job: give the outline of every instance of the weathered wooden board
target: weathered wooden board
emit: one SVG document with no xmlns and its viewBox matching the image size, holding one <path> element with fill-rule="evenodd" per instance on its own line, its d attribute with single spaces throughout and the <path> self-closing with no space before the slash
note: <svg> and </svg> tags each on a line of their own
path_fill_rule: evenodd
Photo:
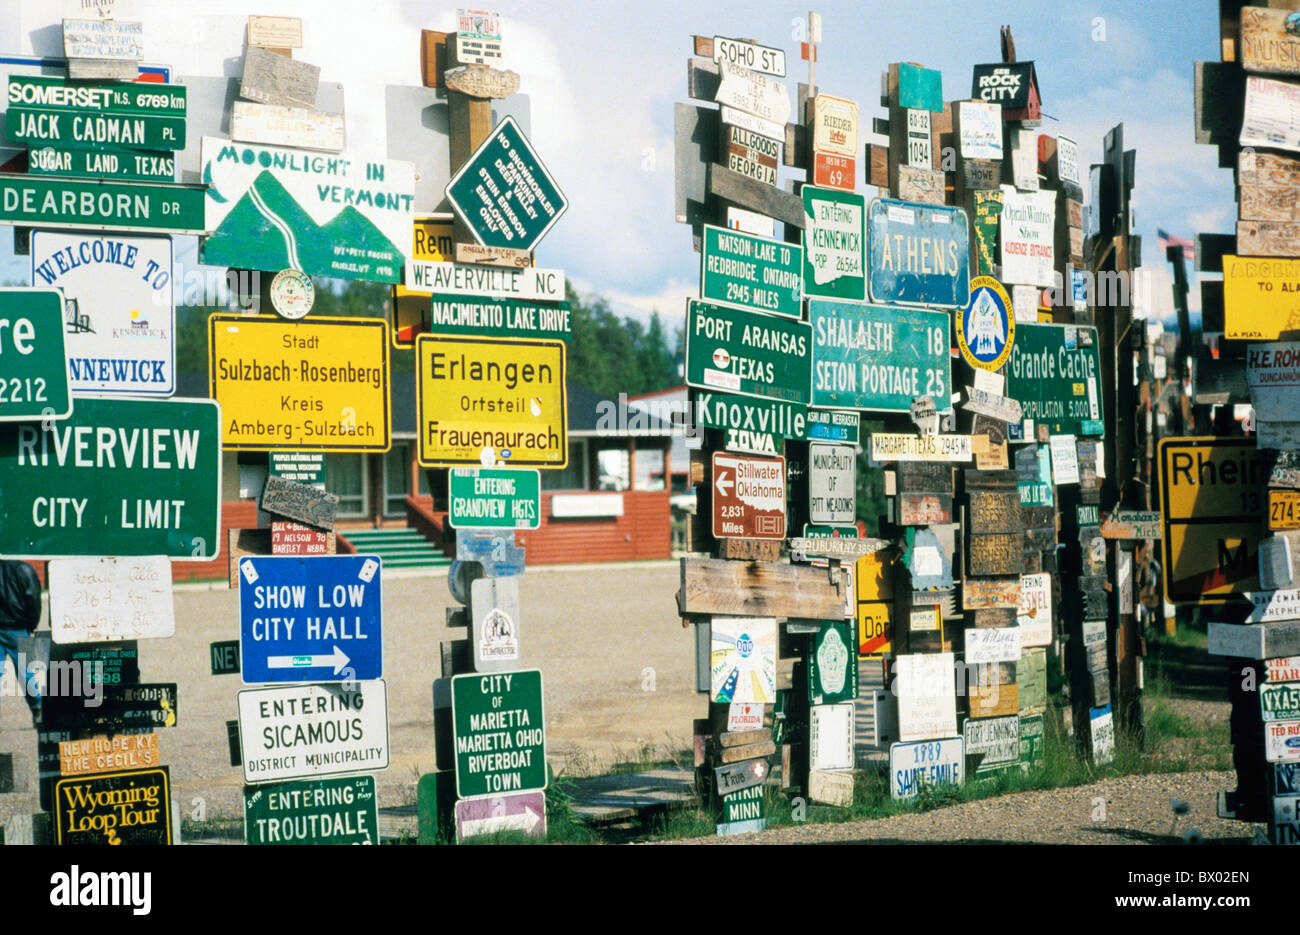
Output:
<svg viewBox="0 0 1300 935">
<path fill-rule="evenodd" d="M 1014 487 L 1009 490 L 973 490 L 969 491 L 968 520 L 970 532 L 975 535 L 1003 533 L 1019 533 L 1023 527 L 1018 493 Z"/>
<path fill-rule="evenodd" d="M 467 64 L 448 69 L 443 73 L 443 83 L 449 89 L 471 97 L 482 99 L 503 99 L 518 93 L 520 86 L 520 77 L 517 72 L 498 69 L 482 64 Z"/>
<path fill-rule="evenodd" d="M 809 566 L 738 562 L 693 558 L 684 558 L 681 565 L 682 577 L 678 611 L 684 615 L 741 615 L 837 619 L 843 615 L 843 597 L 840 589 L 831 584 L 826 569 Z"/>
<path fill-rule="evenodd" d="M 267 478 L 262 497 L 261 507 L 264 511 L 284 516 L 326 530 L 333 530 L 339 500 L 338 496 L 321 490 L 313 486 L 286 480 L 280 477 L 272 476 Z"/>
<path fill-rule="evenodd" d="M 1244 151 L 1239 154 L 1237 169 L 1237 183 L 1239 187 L 1280 188 L 1300 187 L 1300 158 L 1276 153 L 1252 151 Z M 1235 252 L 1230 249 L 1224 252 L 1230 253 Z"/>
<path fill-rule="evenodd" d="M 1300 222 L 1292 221 L 1257 221 L 1239 220 L 1237 224 L 1237 248 L 1240 256 L 1300 257 Z"/>
<path fill-rule="evenodd" d="M 806 226 L 802 198 L 750 178 L 721 164 L 714 163 L 709 166 L 709 190 L 714 196 L 773 218 L 789 226 L 802 229 Z"/>
<path fill-rule="evenodd" d="M 852 807 L 854 795 L 854 774 L 852 770 L 835 770 L 814 769 L 808 773 L 808 799 L 819 803 L 841 807 Z"/>
<path fill-rule="evenodd" d="M 965 485 L 968 491 L 980 490 L 989 491 L 1017 490 L 1018 476 L 1016 470 L 984 470 L 966 471 L 964 475 Z"/>
<path fill-rule="evenodd" d="M 902 526 L 923 526 L 938 523 L 952 523 L 952 496 L 944 494 L 917 494 L 907 493 L 896 496 L 896 523 Z"/>
<path fill-rule="evenodd" d="M 422 29 L 420 44 L 420 64 L 423 87 L 437 88 L 442 86 L 442 75 L 446 66 L 446 41 L 449 33 L 432 30 Z"/>
<path fill-rule="evenodd" d="M 302 47 L 302 20 L 298 17 L 252 15 L 248 16 L 247 31 L 248 44 L 266 49 L 298 49 Z"/>
<path fill-rule="evenodd" d="M 1046 649 L 1042 648 L 1024 649 L 1016 667 L 1016 681 L 1019 697 L 1019 711 L 1021 715 L 1042 713 L 1046 710 L 1047 692 L 1047 666 Z"/>
<path fill-rule="evenodd" d="M 985 578 L 967 577 L 962 583 L 962 607 L 966 610 L 975 610 L 991 608 L 1018 608 L 1020 598 L 1020 576 L 998 578 Z"/>
<path fill-rule="evenodd" d="M 344 123 L 342 115 L 322 112 L 305 108 L 236 101 L 231 106 L 230 136 L 231 140 L 277 146 L 339 152 L 344 148 Z"/>
<path fill-rule="evenodd" d="M 259 529 L 228 529 L 227 534 L 228 576 L 230 588 L 237 589 L 239 580 L 238 562 L 247 555 L 264 556 L 272 554 L 272 531 L 266 527 Z M 331 531 L 326 534 L 326 544 L 327 554 L 337 554 L 336 534 Z"/>
<path fill-rule="evenodd" d="M 761 758 L 719 766 L 714 769 L 714 777 L 715 789 L 718 794 L 725 794 L 760 785 L 767 779 L 769 768 L 766 759 Z"/>
<path fill-rule="evenodd" d="M 1300 185 L 1293 187 L 1283 187 L 1244 185 L 1239 190 L 1239 219 L 1254 221 L 1288 221 L 1292 219 L 1297 201 L 1300 197 Z"/>
<path fill-rule="evenodd" d="M 969 612 L 967 616 L 975 629 L 994 629 L 1016 627 L 1018 623 L 1017 609 L 1008 607 L 991 607 L 978 609 Z"/>
<path fill-rule="evenodd" d="M 319 67 L 274 53 L 265 48 L 250 45 L 245 53 L 244 69 L 240 87 L 240 96 L 252 102 L 290 107 L 312 108 L 316 106 L 320 71 Z"/>
<path fill-rule="evenodd" d="M 898 192 L 896 197 L 907 202 L 937 205 L 945 205 L 945 180 L 943 171 L 928 168 L 899 165 L 898 170 Z"/>
<path fill-rule="evenodd" d="M 971 685 L 968 689 L 968 710 L 972 718 L 981 718 L 1017 715 L 1019 711 L 1019 686 L 1013 684 Z"/>
<path fill-rule="evenodd" d="M 953 494 L 953 470 L 950 465 L 938 462 L 910 461 L 898 462 L 895 468 L 896 483 L 899 494 L 920 493 Z"/>
<path fill-rule="evenodd" d="M 1019 575 L 1023 570 L 1023 535 L 1017 534 L 971 535 L 969 539 L 969 552 L 968 571 L 970 575 L 978 576 Z"/>
<path fill-rule="evenodd" d="M 1244 74 L 1238 66 L 1224 62 L 1196 62 L 1194 68 L 1195 142 L 1203 144 L 1235 146 L 1241 124 L 1244 96 Z"/>
<path fill-rule="evenodd" d="M 1208 624 L 1209 638 L 1208 650 L 1210 654 L 1251 659 L 1275 659 L 1300 654 L 1300 620 L 1280 620 L 1266 623 L 1232 624 L 1213 622 Z"/>
<path fill-rule="evenodd" d="M 782 542 L 778 540 L 768 540 L 732 538 L 716 539 L 716 557 L 723 559 L 765 562 L 777 562 L 780 557 Z"/>
<path fill-rule="evenodd" d="M 1300 75 L 1300 33 L 1297 29 L 1290 9 L 1268 9 L 1252 6 L 1246 6 L 1241 9 L 1240 38 L 1237 50 L 1242 67 L 1249 72 Z"/>
<path fill-rule="evenodd" d="M 727 748 L 719 748 L 717 755 L 718 759 L 721 764 L 737 763 L 742 761 L 771 756 L 776 752 L 776 746 L 770 737 L 753 743 Z"/>
</svg>

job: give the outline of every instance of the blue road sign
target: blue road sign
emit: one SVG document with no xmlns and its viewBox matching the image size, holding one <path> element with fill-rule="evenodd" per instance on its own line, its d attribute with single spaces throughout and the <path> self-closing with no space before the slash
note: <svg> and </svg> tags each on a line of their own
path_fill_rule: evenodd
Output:
<svg viewBox="0 0 1300 935">
<path fill-rule="evenodd" d="M 965 212 L 959 208 L 904 202 L 891 199 L 876 199 L 870 204 L 868 214 L 870 294 L 872 301 L 879 304 L 919 305 L 939 308 L 956 309 L 964 307 L 970 298 L 968 229 Z"/>
<path fill-rule="evenodd" d="M 245 557 L 239 562 L 241 619 L 241 677 L 245 684 L 284 682 L 343 682 L 382 678 L 382 600 L 379 556 L 339 555 L 334 556 Z"/>
</svg>

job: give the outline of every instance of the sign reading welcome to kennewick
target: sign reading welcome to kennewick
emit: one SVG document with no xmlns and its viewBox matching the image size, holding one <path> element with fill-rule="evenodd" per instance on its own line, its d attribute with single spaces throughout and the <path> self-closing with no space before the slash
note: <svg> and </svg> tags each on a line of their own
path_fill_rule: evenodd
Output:
<svg viewBox="0 0 1300 935">
<path fill-rule="evenodd" d="M 414 165 L 408 162 L 363 160 L 344 154 L 325 154 L 278 147 L 245 144 L 205 137 L 202 143 L 203 180 L 207 188 L 205 219 L 211 234 L 203 243 L 202 262 L 215 265 L 264 270 L 298 269 L 310 275 L 395 283 L 401 282 L 414 219 Z"/>
</svg>

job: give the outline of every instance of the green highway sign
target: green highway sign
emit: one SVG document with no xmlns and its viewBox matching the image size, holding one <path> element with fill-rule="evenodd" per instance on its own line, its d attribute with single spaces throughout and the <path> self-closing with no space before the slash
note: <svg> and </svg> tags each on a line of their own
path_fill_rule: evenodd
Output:
<svg viewBox="0 0 1300 935">
<path fill-rule="evenodd" d="M 1049 434 L 1101 434 L 1101 370 L 1096 328 L 1070 325 L 1020 323 L 1016 328 L 1013 348 L 1004 369 L 1006 377 L 1006 396 L 1020 402 L 1024 419 L 1048 426 Z"/>
<path fill-rule="evenodd" d="M 31 147 L 28 152 L 28 172 L 34 175 L 85 177 L 108 177 L 133 181 L 175 181 L 175 156 L 169 152 L 117 148 L 83 149 L 60 146 Z"/>
<path fill-rule="evenodd" d="M 813 405 L 890 412 L 909 412 L 913 399 L 928 395 L 941 412 L 951 408 L 950 313 L 880 305 L 868 305 L 815 299 L 809 301 L 809 322 L 812 328 Z"/>
<path fill-rule="evenodd" d="M 505 117 L 446 185 L 445 196 L 480 243 L 486 246 L 532 250 L 568 207 L 568 201 L 512 117 Z"/>
<path fill-rule="evenodd" d="M 62 228 L 118 229 L 196 234 L 204 233 L 204 186 L 194 186 L 51 178 L 20 174 L 0 174 L 0 223 L 16 223 L 31 226 Z"/>
<path fill-rule="evenodd" d="M 808 436 L 809 412 L 805 405 L 779 401 L 700 391 L 695 395 L 695 422 L 700 426 L 721 430 L 725 433 L 724 449 L 774 455 L 782 453 L 784 439 L 806 440 Z"/>
<path fill-rule="evenodd" d="M 35 559 L 68 556 L 121 556 L 164 555 L 177 560 L 210 561 L 220 553 L 221 462 L 219 408 L 213 400 L 154 400 L 79 396 L 71 418 L 0 425 L 0 550 L 4 556 Z"/>
<path fill-rule="evenodd" d="M 427 322 L 421 330 L 436 334 L 465 334 L 477 336 L 544 338 L 568 341 L 571 337 L 571 308 L 568 302 L 548 303 L 525 300 L 473 296 L 433 294 L 429 296 Z"/>
<path fill-rule="evenodd" d="M 865 257 L 866 253 L 865 223 L 866 212 L 864 195 L 805 185 L 801 192 L 805 217 L 803 290 L 805 295 L 859 301 L 866 297 Z"/>
<path fill-rule="evenodd" d="M 700 298 L 797 318 L 801 318 L 803 250 L 800 246 L 706 224 L 703 229 Z"/>
<path fill-rule="evenodd" d="M 454 528 L 486 528 L 537 529 L 540 524 L 540 472 L 536 469 L 492 468 L 453 468 L 449 473 L 450 525 Z"/>
<path fill-rule="evenodd" d="M 22 75 L 10 75 L 7 86 L 7 106 L 99 113 L 163 115 L 183 117 L 186 113 L 186 86 L 177 84 L 141 83 L 104 83 L 70 82 L 63 78 Z"/>
<path fill-rule="evenodd" d="M 687 384 L 696 387 L 808 405 L 811 393 L 810 325 L 804 322 L 689 300 L 685 349 Z"/>
<path fill-rule="evenodd" d="M 378 816 L 374 776 L 364 775 L 267 783 L 243 787 L 245 843 L 250 845 L 379 844 Z"/>
<path fill-rule="evenodd" d="M 10 140 L 31 145 L 52 144 L 83 148 L 114 146 L 139 149 L 164 150 L 184 149 L 186 117 L 137 114 L 89 114 L 73 111 L 51 110 L 10 106 L 5 114 L 5 133 Z"/>
<path fill-rule="evenodd" d="M 453 729 L 456 760 L 455 768 L 457 795 L 462 798 L 547 788 L 547 776 L 542 681 L 540 669 L 456 676 L 451 679 Z"/>
<path fill-rule="evenodd" d="M 64 333 L 64 309 L 62 293 L 56 289 L 32 288 L 0 288 L 0 422 L 42 419 L 65 419 L 72 411 Z M 0 497 L 7 498 L 9 490 L 2 490 Z"/>
</svg>

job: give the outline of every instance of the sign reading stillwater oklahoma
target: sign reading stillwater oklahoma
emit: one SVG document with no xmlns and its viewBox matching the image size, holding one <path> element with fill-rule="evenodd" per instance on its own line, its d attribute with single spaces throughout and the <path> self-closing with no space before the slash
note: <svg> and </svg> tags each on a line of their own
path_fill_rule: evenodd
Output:
<svg viewBox="0 0 1300 935">
<path fill-rule="evenodd" d="M 392 283 L 401 282 L 414 219 L 414 164 L 400 161 L 366 161 L 343 154 L 325 154 L 204 137 L 202 144 L 202 179 L 207 186 L 205 222 L 212 233 L 203 243 L 202 262 L 215 265 L 264 270 L 297 269 L 307 274 Z"/>
</svg>

